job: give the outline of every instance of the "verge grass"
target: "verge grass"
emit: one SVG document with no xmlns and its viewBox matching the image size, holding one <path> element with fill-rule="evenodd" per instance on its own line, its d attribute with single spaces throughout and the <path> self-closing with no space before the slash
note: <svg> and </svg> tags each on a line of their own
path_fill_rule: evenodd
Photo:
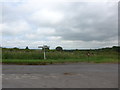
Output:
<svg viewBox="0 0 120 90">
<path fill-rule="evenodd" d="M 70 52 L 62 51 L 61 52 L 55 51 L 47 51 L 46 53 L 47 59 L 45 60 L 43 60 L 43 51 L 37 50 L 16 50 L 4 49 L 2 53 L 2 63 L 5 64 L 19 64 L 36 65 L 45 65 L 49 64 L 66 63 L 74 63 L 79 62 L 96 63 L 117 63 L 118 61 L 118 56 L 119 56 L 118 52 L 111 50 L 104 51 L 92 50 L 90 52 L 91 54 L 88 58 L 87 53 L 89 51 L 74 51 Z"/>
<path fill-rule="evenodd" d="M 69 63 L 76 63 L 80 62 L 91 63 L 116 63 L 119 61 L 116 59 L 109 59 L 111 58 L 107 59 L 105 58 L 99 59 L 101 58 L 95 58 L 89 57 L 89 60 L 88 58 L 74 59 L 59 59 L 55 60 L 51 59 L 41 60 L 33 59 L 35 60 L 30 59 L 32 60 L 28 60 L 24 59 L 26 60 L 22 59 L 3 59 L 2 62 L 4 64 L 22 64 L 25 65 L 23 64 L 30 65 L 43 65 L 54 64 Z"/>
</svg>

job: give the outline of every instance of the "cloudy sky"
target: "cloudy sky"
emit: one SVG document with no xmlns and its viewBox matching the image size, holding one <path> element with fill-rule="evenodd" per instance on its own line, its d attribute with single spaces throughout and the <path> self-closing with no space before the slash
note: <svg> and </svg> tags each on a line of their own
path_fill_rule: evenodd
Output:
<svg viewBox="0 0 120 90">
<path fill-rule="evenodd" d="M 54 1 L 30 0 L 5 0 L 0 2 L 1 12 L 2 12 L 0 20 L 2 21 L 0 24 L 0 30 L 2 33 L 2 46 L 5 47 L 15 47 L 24 48 L 29 45 L 29 48 L 38 48 L 39 45 L 49 45 L 51 49 L 57 46 L 61 46 L 65 49 L 74 49 L 93 48 L 110 47 L 114 45 L 118 45 L 118 4 L 117 0 L 113 2 L 112 0 L 92 0 L 88 2 L 88 0 L 70 1 L 57 1 L 59 0 Z"/>
</svg>

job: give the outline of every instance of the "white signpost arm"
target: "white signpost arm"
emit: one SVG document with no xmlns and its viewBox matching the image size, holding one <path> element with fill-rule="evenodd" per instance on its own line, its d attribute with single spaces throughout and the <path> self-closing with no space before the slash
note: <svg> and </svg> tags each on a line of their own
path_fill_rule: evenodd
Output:
<svg viewBox="0 0 120 90">
<path fill-rule="evenodd" d="M 44 61 L 46 59 L 46 55 L 45 48 L 49 48 L 49 46 L 45 45 L 41 46 L 38 46 L 38 48 L 43 48 L 44 52 Z"/>
</svg>

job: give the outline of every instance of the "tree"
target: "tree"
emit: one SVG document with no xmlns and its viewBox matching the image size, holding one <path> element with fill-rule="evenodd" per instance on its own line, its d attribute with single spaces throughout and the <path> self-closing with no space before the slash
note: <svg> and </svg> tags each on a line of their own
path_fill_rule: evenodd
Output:
<svg viewBox="0 0 120 90">
<path fill-rule="evenodd" d="M 49 47 L 48 47 L 46 48 L 45 49 L 47 51 L 49 51 Z M 44 49 L 43 47 L 42 50 L 44 50 Z"/>
<path fill-rule="evenodd" d="M 15 47 L 12 49 L 18 50 L 20 48 Z"/>
<path fill-rule="evenodd" d="M 63 48 L 59 46 L 57 47 L 56 48 L 57 51 L 62 51 L 63 49 Z"/>
<path fill-rule="evenodd" d="M 27 45 L 25 49 L 29 49 Z"/>
</svg>

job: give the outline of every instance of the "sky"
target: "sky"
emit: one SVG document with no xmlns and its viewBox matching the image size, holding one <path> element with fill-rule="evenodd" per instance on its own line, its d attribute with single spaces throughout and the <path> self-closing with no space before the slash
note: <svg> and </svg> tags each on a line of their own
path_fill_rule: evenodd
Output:
<svg viewBox="0 0 120 90">
<path fill-rule="evenodd" d="M 118 1 L 116 0 L 73 0 L 42 0 L 5 0 L 0 2 L 1 13 L 0 18 L 0 32 L 2 32 L 1 45 L 3 47 L 7 47 L 11 48 L 13 47 L 24 48 L 27 46 L 32 49 L 33 48 L 38 48 L 38 46 L 47 45 L 52 49 L 57 48 L 55 47 L 60 46 L 66 49 L 90 49 L 108 47 L 117 46 L 118 44 Z"/>
</svg>

